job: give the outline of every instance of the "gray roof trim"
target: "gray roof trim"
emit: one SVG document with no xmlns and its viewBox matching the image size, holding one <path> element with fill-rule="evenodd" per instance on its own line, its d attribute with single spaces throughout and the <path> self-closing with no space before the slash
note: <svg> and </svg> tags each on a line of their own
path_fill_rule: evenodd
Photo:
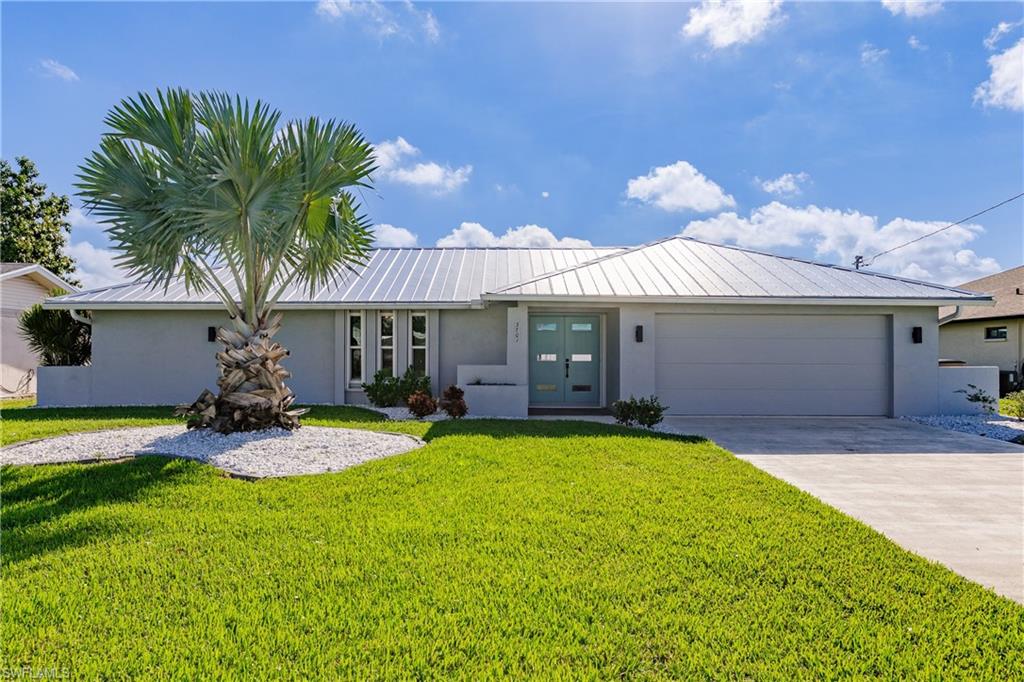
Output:
<svg viewBox="0 0 1024 682">
<path fill-rule="evenodd" d="M 992 298 L 894 298 L 880 297 L 872 298 L 858 297 L 738 296 L 586 296 L 586 303 L 618 304 L 623 303 L 667 304 L 701 303 L 718 304 L 838 305 L 877 306 L 882 305 L 905 306 L 968 305 L 992 305 Z M 529 295 L 513 294 L 484 294 L 484 301 L 503 301 L 580 303 L 580 296 Z"/>
</svg>

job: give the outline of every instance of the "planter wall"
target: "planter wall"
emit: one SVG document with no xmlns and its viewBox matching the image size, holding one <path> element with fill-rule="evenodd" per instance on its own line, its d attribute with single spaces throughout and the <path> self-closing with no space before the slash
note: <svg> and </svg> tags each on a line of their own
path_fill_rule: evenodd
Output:
<svg viewBox="0 0 1024 682">
<path fill-rule="evenodd" d="M 55 367 L 39 367 L 37 371 L 37 405 L 41 407 L 67 407 L 88 406 L 92 404 L 92 366 L 57 366 Z"/>
<path fill-rule="evenodd" d="M 465 392 L 465 399 L 471 416 L 513 417 L 522 418 L 527 417 L 528 403 L 528 385 L 461 385 Z"/>
<path fill-rule="evenodd" d="M 968 384 L 973 384 L 982 389 L 992 396 L 998 398 L 999 394 L 999 368 L 995 366 L 952 366 L 939 368 L 939 413 L 945 415 L 976 414 L 984 411 L 980 404 L 969 402 L 964 394 L 955 392 L 962 389 L 968 390 Z"/>
</svg>

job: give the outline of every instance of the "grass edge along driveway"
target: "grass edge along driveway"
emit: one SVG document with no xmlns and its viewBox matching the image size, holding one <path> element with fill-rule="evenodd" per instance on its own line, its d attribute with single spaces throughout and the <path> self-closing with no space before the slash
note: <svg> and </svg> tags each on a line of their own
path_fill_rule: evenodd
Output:
<svg viewBox="0 0 1024 682">
<path fill-rule="evenodd" d="M 2 475 L 2 668 L 59 668 L 74 676 L 336 676 L 397 678 L 435 676 L 712 677 L 957 676 L 1010 679 L 1024 668 L 1024 609 L 894 545 L 879 534 L 709 443 L 581 422 L 467 421 L 459 423 L 383 423 L 375 413 L 349 408 L 315 408 L 305 423 L 405 431 L 425 437 L 427 448 L 333 474 L 248 483 L 227 478 L 208 465 L 154 457 L 108 464 L 4 468 Z M 116 422 L 162 419 L 159 408 L 116 409 L 104 413 L 4 409 L 4 439 Z"/>
</svg>

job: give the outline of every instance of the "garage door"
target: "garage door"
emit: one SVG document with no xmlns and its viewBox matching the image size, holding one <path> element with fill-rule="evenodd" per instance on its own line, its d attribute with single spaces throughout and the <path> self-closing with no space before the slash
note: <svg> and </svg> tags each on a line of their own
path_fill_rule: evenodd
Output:
<svg viewBox="0 0 1024 682">
<path fill-rule="evenodd" d="M 655 322 L 656 392 L 671 414 L 710 415 L 886 415 L 890 414 L 891 388 L 889 325 L 887 316 L 679 314 L 658 314 Z"/>
</svg>

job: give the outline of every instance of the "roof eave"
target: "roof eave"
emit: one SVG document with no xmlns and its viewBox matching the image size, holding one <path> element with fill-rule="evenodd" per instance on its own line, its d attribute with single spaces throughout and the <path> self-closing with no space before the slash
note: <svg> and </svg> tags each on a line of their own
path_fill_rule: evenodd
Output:
<svg viewBox="0 0 1024 682">
<path fill-rule="evenodd" d="M 317 310 L 414 309 L 418 310 L 439 309 L 481 309 L 486 307 L 486 302 L 481 300 L 473 301 L 447 302 L 363 302 L 356 303 L 340 302 L 283 302 L 275 305 L 275 310 Z M 222 311 L 225 307 L 219 302 L 94 302 L 65 300 L 61 297 L 44 301 L 43 309 L 74 310 L 143 310 Z"/>
<path fill-rule="evenodd" d="M 584 296 L 485 294 L 483 298 L 487 301 L 514 301 L 529 302 L 622 304 L 627 303 L 666 304 L 700 303 L 717 304 L 834 305 L 879 306 L 879 305 L 908 306 L 988 305 L 994 304 L 991 298 L 901 298 L 881 297 L 877 298 L 859 297 L 808 297 L 700 296 L 689 297 L 667 296 Z"/>
</svg>

